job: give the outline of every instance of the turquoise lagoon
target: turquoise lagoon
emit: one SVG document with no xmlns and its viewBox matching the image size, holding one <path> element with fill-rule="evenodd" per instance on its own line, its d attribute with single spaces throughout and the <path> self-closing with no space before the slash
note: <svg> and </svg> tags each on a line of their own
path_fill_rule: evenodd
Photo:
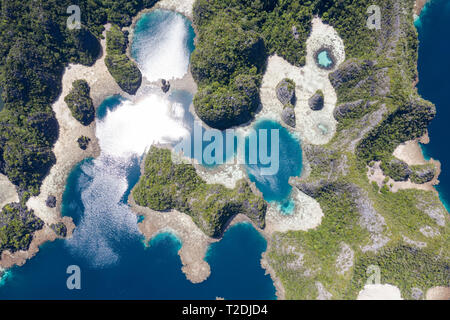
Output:
<svg viewBox="0 0 450 320">
<path fill-rule="evenodd" d="M 327 50 L 323 50 L 317 54 L 317 61 L 319 65 L 325 68 L 329 68 L 332 65 L 333 61 L 329 56 L 329 54 Z"/>
<path fill-rule="evenodd" d="M 72 238 L 46 243 L 41 246 L 38 254 L 23 266 L 9 269 L 0 281 L 0 299 L 214 299 L 219 296 L 228 299 L 275 299 L 275 289 L 271 279 L 260 266 L 261 255 L 266 249 L 266 240 L 249 224 L 238 224 L 228 229 L 221 241 L 210 246 L 205 259 L 211 265 L 211 276 L 201 284 L 192 284 L 181 271 L 181 262 L 177 253 L 181 245 L 180 241 L 171 233 L 163 233 L 146 243 L 137 226 L 141 219 L 130 210 L 127 200 L 131 190 L 139 178 L 141 161 L 149 142 L 175 143 L 188 133 L 192 115 L 187 112 L 192 96 L 184 91 L 175 91 L 167 98 L 153 92 L 135 104 L 119 96 L 110 97 L 104 101 L 97 111 L 97 135 L 102 151 L 98 158 L 84 160 L 74 167 L 68 179 L 63 197 L 62 209 L 63 215 L 72 217 L 76 225 Z M 141 39 L 146 39 L 147 50 L 156 50 L 165 57 L 170 56 L 175 48 L 182 48 L 185 57 L 179 56 L 173 58 L 179 60 L 169 73 L 161 69 L 148 76 L 156 79 L 181 77 L 187 68 L 193 35 L 188 19 L 169 11 L 156 10 L 144 15 L 137 25 L 133 43 L 141 69 L 150 64 L 141 59 L 158 59 L 153 56 L 139 55 L 139 44 Z M 68 290 L 66 286 L 67 277 L 66 270 L 69 265 L 78 265 L 81 270 L 81 290 Z M 165 18 L 167 22 L 164 37 L 156 34 L 154 27 L 163 24 Z"/>
<path fill-rule="evenodd" d="M 253 128 L 258 133 L 261 130 L 267 130 L 267 149 L 269 155 L 275 150 L 271 150 L 272 134 L 273 130 L 277 130 L 279 140 L 278 149 L 279 157 L 273 157 L 277 163 L 278 171 L 274 174 L 265 175 L 262 170 L 271 165 L 262 164 L 259 158 L 257 164 L 250 164 L 249 157 L 250 138 L 246 137 L 246 167 L 249 178 L 263 194 L 265 200 L 276 204 L 282 213 L 287 214 L 292 213 L 294 206 L 294 202 L 291 197 L 292 186 L 289 183 L 289 178 L 299 176 L 302 169 L 302 152 L 299 140 L 280 124 L 271 120 L 264 119 L 257 122 Z M 265 143 L 261 143 L 261 135 L 257 134 L 258 142 L 258 147 L 257 151 L 259 155 L 261 146 L 265 146 Z"/>
<path fill-rule="evenodd" d="M 440 183 L 436 188 L 448 212 L 450 200 L 450 148 L 448 147 L 449 127 L 447 123 L 450 119 L 450 43 L 449 39 L 450 29 L 450 2 L 447 0 L 432 0 L 427 3 L 420 16 L 415 22 L 419 35 L 420 44 L 419 49 L 418 67 L 419 77 L 418 90 L 422 97 L 434 103 L 437 109 L 437 115 L 429 127 L 430 144 L 425 145 L 421 145 L 425 158 L 432 157 L 441 161 L 442 167 L 442 171 L 439 177 Z"/>
</svg>

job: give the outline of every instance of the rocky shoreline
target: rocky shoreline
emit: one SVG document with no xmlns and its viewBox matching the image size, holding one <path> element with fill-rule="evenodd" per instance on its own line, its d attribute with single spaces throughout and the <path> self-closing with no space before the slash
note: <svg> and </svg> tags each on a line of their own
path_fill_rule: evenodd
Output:
<svg viewBox="0 0 450 320">
<path fill-rule="evenodd" d="M 418 17 L 420 14 L 427 2 L 432 1 L 430 0 L 416 0 L 415 3 L 414 8 L 414 12 Z"/>
<path fill-rule="evenodd" d="M 104 38 L 101 42 L 102 49 L 101 55 L 91 67 L 70 64 L 66 68 L 62 80 L 62 91 L 59 97 L 52 107 L 58 121 L 59 127 L 58 139 L 53 148 L 57 163 L 51 168 L 50 172 L 43 182 L 39 195 L 28 199 L 27 207 L 33 210 L 36 216 L 40 218 L 45 224 L 44 228 L 35 232 L 28 251 L 19 251 L 12 254 L 7 251 L 3 251 L 0 262 L 0 267 L 8 268 L 14 265 L 22 265 L 39 251 L 39 246 L 48 241 L 53 241 L 58 237 L 49 225 L 63 222 L 67 229 L 66 237 L 70 237 L 75 226 L 71 218 L 61 216 L 61 209 L 62 197 L 68 176 L 75 165 L 84 159 L 97 157 L 100 153 L 100 149 L 95 132 L 95 121 L 88 126 L 84 126 L 74 119 L 64 100 L 72 87 L 73 81 L 80 79 L 86 80 L 91 88 L 90 93 L 96 109 L 106 97 L 119 93 L 128 98 L 128 95 L 121 90 L 108 71 L 104 62 L 106 45 L 106 41 Z M 80 148 L 77 140 L 81 135 L 90 139 L 90 143 L 84 151 Z M 51 197 L 55 197 L 56 205 L 51 207 L 47 205 L 47 200 Z M 106 25 L 106 30 L 110 27 Z"/>
<path fill-rule="evenodd" d="M 53 241 L 58 237 L 48 225 L 62 221 L 66 223 L 69 238 L 75 226 L 70 218 L 61 216 L 61 208 L 62 196 L 68 175 L 75 165 L 85 158 L 96 157 L 101 153 L 95 133 L 95 122 L 87 127 L 83 127 L 74 120 L 63 100 L 75 79 L 86 79 L 91 87 L 91 94 L 96 108 L 108 96 L 119 93 L 129 98 L 118 86 L 105 67 L 103 54 L 91 68 L 73 64 L 67 67 L 63 79 L 63 87 L 62 94 L 53 106 L 60 128 L 60 136 L 54 148 L 57 162 L 44 182 L 39 196 L 31 198 L 27 204 L 46 224 L 43 229 L 36 232 L 28 251 L 20 251 L 14 254 L 4 251 L 1 257 L 0 267 L 8 268 L 14 265 L 22 265 L 39 251 L 39 246 L 46 241 Z M 324 144 L 330 141 L 334 134 L 336 125 L 332 112 L 336 103 L 336 93 L 331 85 L 324 88 L 316 88 L 310 83 L 305 83 L 305 79 L 314 78 L 311 82 L 320 83 L 314 75 L 317 70 L 312 70 L 308 65 L 318 52 L 309 50 L 306 68 L 296 68 L 277 56 L 270 56 L 261 91 L 262 108 L 256 118 L 266 117 L 280 121 L 281 107 L 276 99 L 276 93 L 274 88 L 280 77 L 293 77 L 298 86 L 299 96 L 304 97 L 295 111 L 299 119 L 303 119 L 305 124 L 294 130 L 304 142 L 315 144 Z M 183 243 L 179 253 L 187 279 L 194 283 L 199 283 L 207 279 L 211 272 L 210 267 L 204 259 L 209 245 L 219 240 L 208 237 L 199 229 L 188 215 L 177 211 L 159 212 L 138 206 L 130 194 L 129 203 L 133 211 L 144 216 L 144 220 L 138 226 L 148 242 L 161 232 L 172 232 Z M 269 249 L 273 233 L 314 228 L 321 223 L 323 213 L 318 203 L 300 197 L 296 203 L 303 209 L 294 217 L 281 217 L 273 206 L 269 208 L 266 218 L 266 228 L 262 230 L 252 223 L 255 228 L 266 238 Z M 173 10 L 181 13 L 192 20 L 192 10 L 193 0 L 161 0 L 153 8 L 141 11 L 133 20 L 131 31 L 142 14 L 159 8 Z M 412 164 L 427 164 L 422 154 L 417 154 L 418 139 L 396 149 L 394 156 Z M 210 172 L 196 168 L 200 175 L 210 183 L 232 184 L 235 178 L 232 173 L 220 169 Z M 268 261 L 267 250 L 261 256 L 261 265 L 272 278 L 278 299 L 285 299 L 285 289 Z M 318 89 L 323 89 L 325 98 L 325 108 L 315 115 L 308 106 L 305 93 L 314 92 Z M 181 79 L 170 81 L 172 90 L 186 90 L 194 94 L 198 89 L 190 71 Z M 318 23 L 317 17 L 313 22 L 313 35 L 317 26 L 317 37 L 307 42 L 313 47 L 320 44 L 320 38 L 327 26 Z M 74 139 L 82 135 L 92 140 L 86 150 L 81 150 Z M 229 223 L 225 230 L 238 223 L 251 222 L 245 215 L 237 214 Z M 318 122 L 326 122 L 328 133 L 319 135 L 315 127 Z M 345 60 L 345 51 L 339 52 L 332 57 L 336 62 L 332 69 Z M 415 13 L 419 14 L 427 0 L 416 0 Z M 52 209 L 45 204 L 49 196 L 56 196 L 56 206 Z M 425 184 L 437 192 L 433 186 L 438 183 L 439 170 L 434 181 Z M 153 82 L 143 82 L 142 87 L 160 85 Z M 328 71 L 321 70 L 321 75 L 328 79 Z M 105 40 L 101 41 L 104 54 L 105 52 Z M 244 132 L 250 125 L 238 128 Z M 227 174 L 231 180 L 223 179 Z M 331 42 L 339 42 L 334 37 Z M 424 144 L 425 137 L 420 140 Z"/>
<path fill-rule="evenodd" d="M 140 231 L 145 237 L 147 243 L 160 233 L 169 232 L 173 234 L 181 241 L 182 245 L 178 253 L 181 259 L 183 265 L 182 270 L 188 279 L 193 283 L 201 283 L 209 277 L 211 271 L 208 263 L 204 260 L 208 248 L 210 244 L 218 240 L 207 237 L 195 224 L 190 216 L 175 210 L 164 212 L 159 212 L 143 207 L 137 205 L 130 194 L 128 202 L 132 209 L 136 214 L 144 216 L 144 220 L 138 224 Z"/>
<path fill-rule="evenodd" d="M 6 270 L 14 266 L 23 266 L 26 262 L 37 254 L 41 245 L 46 242 L 53 241 L 60 238 L 51 228 L 47 223 L 42 229 L 35 232 L 33 238 L 27 251 L 22 250 L 12 253 L 7 250 L 3 251 L 1 255 L 0 264 L 0 270 L 2 269 Z M 75 227 L 71 218 L 67 217 L 60 218 L 60 222 L 63 222 L 67 229 L 66 237 L 70 238 Z M 1 279 L 1 273 L 0 276 Z"/>
</svg>

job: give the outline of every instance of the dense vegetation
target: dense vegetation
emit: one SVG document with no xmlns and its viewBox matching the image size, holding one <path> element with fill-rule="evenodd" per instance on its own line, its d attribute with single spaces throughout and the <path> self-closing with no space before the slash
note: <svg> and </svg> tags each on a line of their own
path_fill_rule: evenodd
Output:
<svg viewBox="0 0 450 320">
<path fill-rule="evenodd" d="M 62 73 L 65 65 L 69 63 L 80 63 L 86 65 L 92 65 L 99 55 L 101 48 L 98 40 L 107 22 L 112 22 L 122 27 L 130 24 L 132 18 L 141 9 L 153 5 L 156 0 L 117 0 L 113 1 L 107 0 L 90 1 L 86 0 L 50 0 L 30 1 L 4 0 L 0 3 L 1 14 L 0 25 L 0 84 L 4 106 L 0 113 L 0 172 L 6 174 L 11 181 L 23 190 L 28 190 L 35 194 L 39 193 L 40 184 L 56 160 L 51 149 L 58 136 L 58 126 L 51 105 L 60 93 Z M 66 12 L 69 5 L 80 5 L 82 29 L 68 30 L 66 23 L 69 16 Z"/>
<path fill-rule="evenodd" d="M 67 233 L 67 228 L 63 222 L 58 222 L 58 223 L 50 225 L 51 229 L 60 237 L 66 237 Z"/>
<path fill-rule="evenodd" d="M 431 287 L 444 284 L 448 279 L 449 260 L 448 238 L 449 226 L 443 215 L 443 225 L 439 225 L 426 211 L 442 214 L 448 214 L 434 193 L 411 189 L 392 192 L 379 193 L 377 189 L 372 188 L 364 176 L 365 169 L 359 169 L 355 158 L 351 163 L 348 175 L 335 182 L 308 183 L 304 182 L 298 184 L 302 191 L 307 193 L 318 201 L 324 213 L 321 224 L 317 228 L 307 231 L 292 231 L 285 233 L 276 233 L 272 238 L 268 253 L 269 262 L 276 271 L 284 286 L 287 299 L 316 299 L 318 294 L 317 282 L 321 283 L 332 295 L 332 299 L 355 299 L 368 278 L 367 267 L 372 264 L 379 266 L 381 273 L 381 283 L 388 283 L 398 286 L 401 290 L 403 298 L 411 298 L 411 291 L 415 286 L 424 292 Z M 341 271 L 338 262 L 344 245 L 354 253 L 349 259 L 353 261 L 345 272 Z M 364 246 L 371 245 L 376 237 L 387 237 L 388 243 L 379 251 L 362 250 Z M 384 221 L 371 220 L 369 228 L 362 223 L 371 213 L 376 212 Z M 430 226 L 437 232 L 433 238 L 424 236 L 420 231 L 425 226 Z M 418 249 L 405 242 L 406 238 L 425 244 L 426 248 Z M 378 223 L 380 227 L 378 235 L 372 231 Z M 427 260 L 431 261 L 429 266 L 418 266 L 424 265 Z M 409 247 L 406 251 L 397 248 Z M 324 175 L 329 174 L 323 167 Z M 360 199 L 365 199 L 361 206 Z"/>
<path fill-rule="evenodd" d="M 400 160 L 393 158 L 389 161 L 382 161 L 380 166 L 385 176 L 389 176 L 390 177 L 395 181 L 407 181 L 410 176 L 412 172 L 408 165 L 404 162 Z"/>
<path fill-rule="evenodd" d="M 419 289 L 424 293 L 429 288 L 435 286 L 448 286 L 450 282 L 450 263 L 441 257 L 437 256 L 425 249 L 419 249 L 404 245 L 399 245 L 382 249 L 379 253 L 366 255 L 362 257 L 356 262 L 354 274 L 351 283 L 350 291 L 360 291 L 366 282 L 368 266 L 373 265 L 380 267 L 381 283 L 387 283 L 395 285 L 399 287 L 402 293 L 403 298 L 411 299 L 413 287 Z"/>
<path fill-rule="evenodd" d="M 316 299 L 317 295 L 315 285 L 315 281 L 320 281 L 326 288 L 333 287 L 336 292 L 342 292 L 345 285 L 344 277 L 337 275 L 335 264 L 342 243 L 347 243 L 353 248 L 359 243 L 363 243 L 369 233 L 358 224 L 359 215 L 352 197 L 352 191 L 343 184 L 338 183 L 328 185 L 318 189 L 314 193 L 314 198 L 318 200 L 325 215 L 320 225 L 316 228 L 307 232 L 300 231 L 277 234 L 274 238 L 268 255 L 270 263 L 277 271 L 277 275 L 284 279 L 283 284 L 287 292 L 287 299 Z"/>
<path fill-rule="evenodd" d="M 420 298 L 419 289 L 424 294 L 428 288 L 449 283 L 448 213 L 434 192 L 410 189 L 393 192 L 385 185 L 380 189 L 376 183 L 370 185 L 367 175 L 367 165 L 379 160 L 384 173 L 398 180 L 404 180 L 417 175 L 427 181 L 435 172 L 434 165 L 410 166 L 391 156 L 398 144 L 423 135 L 436 110 L 432 104 L 420 98 L 413 84 L 417 78 L 416 62 L 418 41 L 411 14 L 413 1 L 403 0 L 377 0 L 382 12 L 382 30 L 376 31 L 359 26 L 366 21 L 365 11 L 371 3 L 367 1 L 327 1 L 322 18 L 334 26 L 345 43 L 347 59 L 329 78 L 336 91 L 338 102 L 334 115 L 338 122 L 337 133 L 329 144 L 322 146 L 312 146 L 302 143 L 305 159 L 310 166 L 310 173 L 295 181 L 295 186 L 319 202 L 324 214 L 321 224 L 313 230 L 277 233 L 272 236 L 267 257 L 284 287 L 287 299 L 316 299 L 320 294 L 319 284 L 330 293 L 332 299 L 355 299 L 368 279 L 367 268 L 371 264 L 380 267 L 382 284 L 388 283 L 399 287 L 403 298 Z M 347 263 L 347 269 L 341 269 Z"/>
<path fill-rule="evenodd" d="M 68 95 L 64 99 L 72 114 L 75 119 L 85 126 L 87 126 L 93 122 L 95 118 L 95 109 L 92 100 L 90 96 L 90 88 L 88 84 L 85 80 L 75 80 L 72 85 L 72 89 Z"/>
<path fill-rule="evenodd" d="M 126 54 L 126 49 L 128 45 L 128 37 L 127 33 L 122 31 L 118 25 L 112 25 L 110 29 L 106 34 L 107 40 L 107 55 L 105 58 L 105 63 L 109 71 L 120 87 L 121 89 L 130 94 L 135 94 L 142 82 L 142 75 L 136 64 L 131 60 L 130 60 Z"/>
<path fill-rule="evenodd" d="M 299 66 L 305 65 L 306 43 L 311 27 L 311 20 L 314 14 L 320 15 L 324 21 L 333 25 L 343 38 L 349 56 L 355 56 L 374 46 L 373 31 L 365 28 L 367 18 L 365 10 L 372 2 L 365 0 L 353 1 L 349 0 L 337 2 L 324 0 L 299 1 L 287 0 L 258 0 L 254 1 L 242 0 L 197 0 L 194 6 L 194 20 L 198 33 L 198 40 L 191 59 L 191 68 L 194 79 L 199 83 L 199 90 L 194 100 L 195 109 L 200 118 L 210 126 L 221 129 L 244 123 L 250 120 L 259 106 L 259 90 L 267 56 L 276 53 L 292 64 Z"/>
<path fill-rule="evenodd" d="M 370 132 L 364 140 L 358 145 L 357 152 L 358 156 L 368 162 L 375 160 L 381 160 L 391 155 L 396 147 L 401 143 L 410 140 L 421 137 L 425 134 L 427 126 L 435 116 L 436 110 L 434 105 L 424 100 L 416 100 L 402 103 L 395 111 L 388 115 L 386 119 L 374 130 Z"/>
<path fill-rule="evenodd" d="M 249 185 L 245 180 L 241 180 L 233 190 L 218 184 L 208 184 L 199 177 L 191 164 L 173 164 L 170 150 L 152 147 L 145 160 L 144 174 L 133 191 L 134 199 L 138 205 L 148 207 L 154 210 L 161 211 L 176 209 L 191 216 L 193 220 L 208 236 L 217 237 L 221 235 L 227 222 L 235 215 L 239 213 L 245 214 L 260 227 L 264 227 L 264 221 L 267 205 L 261 197 L 254 195 Z"/>
<path fill-rule="evenodd" d="M 32 233 L 36 230 L 42 229 L 44 222 L 34 215 L 32 210 L 29 211 L 18 203 L 13 203 L 5 206 L 3 208 L 0 215 L 0 256 L 3 250 L 8 250 L 12 253 L 21 250 L 27 250 L 32 240 Z"/>
<path fill-rule="evenodd" d="M 51 106 L 61 92 L 61 81 L 64 68 L 68 63 L 78 63 L 92 66 L 102 50 L 99 41 L 106 22 L 112 22 L 122 27 L 129 25 L 133 16 L 141 9 L 153 5 L 156 0 L 94 0 L 43 0 L 33 1 L 1 0 L 0 5 L 0 82 L 2 106 L 0 110 L 0 173 L 7 175 L 10 181 L 18 187 L 21 200 L 21 208 L 12 205 L 4 207 L 0 214 L 0 250 L 9 249 L 13 251 L 27 248 L 35 230 L 42 228 L 42 222 L 25 208 L 25 203 L 30 194 L 38 194 L 42 182 L 56 160 L 52 148 L 58 137 L 58 124 Z M 81 29 L 70 30 L 67 26 L 67 8 L 71 5 L 79 5 L 81 12 Z"/>
</svg>

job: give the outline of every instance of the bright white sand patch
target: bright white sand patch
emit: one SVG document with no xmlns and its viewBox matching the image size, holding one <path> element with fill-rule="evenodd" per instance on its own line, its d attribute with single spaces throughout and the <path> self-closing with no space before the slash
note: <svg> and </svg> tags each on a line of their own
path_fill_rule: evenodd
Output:
<svg viewBox="0 0 450 320">
<path fill-rule="evenodd" d="M 191 19 L 192 19 L 193 9 L 193 5 L 195 1 L 196 0 L 160 0 L 156 5 L 157 7 L 165 9 L 177 11 L 177 12 L 181 13 Z"/>
<path fill-rule="evenodd" d="M 167 212 L 157 212 L 147 208 L 137 206 L 131 196 L 129 201 L 134 211 L 145 216 L 144 221 L 138 225 L 140 230 L 145 236 L 147 241 L 153 238 L 160 233 L 165 232 L 170 232 L 177 236 L 182 243 L 182 246 L 179 252 L 180 257 L 183 264 L 182 270 L 186 275 L 187 279 L 194 283 L 198 283 L 202 282 L 208 278 L 211 272 L 209 264 L 204 260 L 208 247 L 211 242 L 217 241 L 206 236 L 197 226 L 188 215 L 174 210 Z"/>
<path fill-rule="evenodd" d="M 426 299 L 429 300 L 450 300 L 450 287 L 446 287 L 438 286 L 439 287 L 434 287 L 429 289 L 426 293 Z"/>
<path fill-rule="evenodd" d="M 295 207 L 293 213 L 289 215 L 282 215 L 276 207 L 270 203 L 266 215 L 266 229 L 269 233 L 278 232 L 296 231 L 300 230 L 305 231 L 317 227 L 321 222 L 323 215 L 324 215 L 319 203 L 314 199 L 300 191 L 295 186 L 292 190 L 292 197 L 295 203 Z"/>
<path fill-rule="evenodd" d="M 388 284 L 369 284 L 364 286 L 363 290 L 360 291 L 358 295 L 357 300 L 402 300 L 400 289 L 395 286 Z"/>
<path fill-rule="evenodd" d="M 261 111 L 257 114 L 257 118 L 269 118 L 281 122 L 281 112 L 283 107 L 276 95 L 276 86 L 283 78 L 291 78 L 296 84 L 296 92 L 297 102 L 295 107 L 296 119 L 297 124 L 295 130 L 299 135 L 301 140 L 313 144 L 325 144 L 330 141 L 336 131 L 336 121 L 332 115 L 337 101 L 336 93 L 328 78 L 329 73 L 334 71 L 345 59 L 345 52 L 343 42 L 333 27 L 322 23 L 321 18 L 314 18 L 312 22 L 312 32 L 307 41 L 307 48 L 306 65 L 301 68 L 295 67 L 282 58 L 276 55 L 269 57 L 267 69 L 264 75 L 260 94 L 263 107 Z M 323 47 L 332 48 L 332 52 L 335 59 L 335 66 L 329 70 L 325 70 L 318 67 L 315 60 L 315 53 Z M 318 90 L 322 90 L 324 94 L 324 108 L 319 111 L 312 111 L 308 104 L 308 100 Z"/>
<path fill-rule="evenodd" d="M 196 167 L 197 172 L 201 178 L 205 180 L 209 184 L 221 184 L 228 188 L 233 189 L 238 181 L 246 177 L 247 176 L 244 170 L 241 165 L 237 164 L 224 164 L 217 168 L 211 169 L 206 169 L 205 167 L 198 165 Z"/>
<path fill-rule="evenodd" d="M 91 89 L 90 94 L 96 107 L 108 96 L 119 93 L 126 97 L 128 96 L 119 87 L 108 71 L 104 62 L 106 47 L 106 40 L 101 41 L 103 55 L 94 65 L 90 67 L 72 64 L 67 67 L 64 73 L 62 81 L 62 92 L 58 99 L 52 106 L 59 124 L 59 137 L 53 148 L 56 158 L 56 163 L 51 169 L 49 175 L 45 178 L 41 187 L 41 192 L 39 196 L 30 198 L 26 205 L 30 208 L 34 210 L 36 215 L 47 223 L 56 223 L 60 217 L 62 195 L 68 174 L 76 164 L 85 158 L 99 155 L 99 150 L 95 133 L 95 122 L 86 127 L 80 124 L 72 115 L 63 98 L 71 91 L 73 81 L 83 79 L 87 81 Z M 77 140 L 80 136 L 85 136 L 90 137 L 91 141 L 87 150 L 81 150 L 78 145 Z M 57 204 L 56 208 L 48 208 L 45 203 L 49 195 L 54 195 L 57 199 Z M 109 27 L 107 24 L 106 28 L 108 31 Z"/>
<path fill-rule="evenodd" d="M 395 149 L 393 155 L 397 158 L 405 162 L 409 165 L 418 165 L 425 164 L 428 162 L 424 158 L 422 151 L 419 145 L 417 140 L 412 140 L 401 144 Z"/>
<path fill-rule="evenodd" d="M 19 198 L 15 187 L 4 174 L 0 174 L 0 210 L 7 204 L 14 202 L 18 202 Z"/>
</svg>

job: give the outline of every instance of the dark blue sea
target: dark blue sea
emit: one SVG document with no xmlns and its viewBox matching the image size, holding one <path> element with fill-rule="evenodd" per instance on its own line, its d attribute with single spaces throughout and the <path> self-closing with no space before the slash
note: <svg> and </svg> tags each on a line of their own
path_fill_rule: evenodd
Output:
<svg viewBox="0 0 450 320">
<path fill-rule="evenodd" d="M 427 159 L 431 157 L 440 161 L 442 165 L 442 171 L 439 178 L 440 184 L 436 187 L 448 211 L 448 206 L 450 199 L 450 151 L 449 142 L 450 134 L 447 122 L 450 118 L 450 7 L 450 1 L 446 0 L 432 0 L 427 3 L 415 24 L 418 31 L 420 40 L 418 66 L 419 77 L 418 90 L 420 95 L 424 98 L 434 103 L 437 109 L 437 116 L 432 122 L 429 128 L 430 143 L 426 145 L 422 145 L 423 154 Z"/>
<path fill-rule="evenodd" d="M 72 217 L 76 226 L 73 236 L 69 239 L 59 240 L 42 245 L 38 254 L 23 266 L 9 268 L 0 281 L 0 299 L 213 299 L 220 297 L 227 299 L 275 299 L 275 289 L 270 276 L 266 275 L 260 264 L 261 255 L 266 249 L 266 241 L 250 224 L 242 223 L 229 228 L 222 240 L 210 246 L 205 259 L 211 266 L 211 276 L 201 284 L 192 284 L 181 271 L 182 265 L 177 253 L 181 246 L 180 241 L 170 233 L 159 234 L 147 244 L 137 226 L 140 219 L 130 209 L 127 202 L 130 191 L 139 179 L 142 141 L 129 140 L 130 144 L 120 142 L 132 131 L 131 137 L 145 139 L 163 139 L 160 130 L 151 130 L 142 119 L 150 121 L 152 116 L 157 117 L 153 124 L 170 131 L 193 117 L 186 114 L 178 120 L 169 119 L 163 110 L 170 107 L 170 103 L 178 103 L 178 114 L 189 106 L 192 96 L 183 91 L 174 91 L 169 99 L 153 95 L 135 106 L 118 95 L 107 98 L 97 110 L 97 134 L 103 151 L 98 159 L 87 159 L 79 163 L 72 171 L 68 179 L 63 197 L 62 210 L 63 215 Z M 143 74 L 157 79 L 182 76 L 186 72 L 192 47 L 194 33 L 188 20 L 180 15 L 169 11 L 157 10 L 144 15 L 137 27 L 132 48 L 138 63 L 144 70 Z M 69 290 L 65 283 L 69 276 L 66 272 L 69 265 L 78 265 L 81 271 L 81 290 Z M 171 62 L 171 55 L 181 50 L 181 55 L 173 56 L 170 72 L 165 69 L 151 69 L 159 64 Z M 146 136 L 133 135 L 133 131 L 142 129 Z M 158 51 L 157 55 L 150 54 L 152 49 Z"/>
</svg>

